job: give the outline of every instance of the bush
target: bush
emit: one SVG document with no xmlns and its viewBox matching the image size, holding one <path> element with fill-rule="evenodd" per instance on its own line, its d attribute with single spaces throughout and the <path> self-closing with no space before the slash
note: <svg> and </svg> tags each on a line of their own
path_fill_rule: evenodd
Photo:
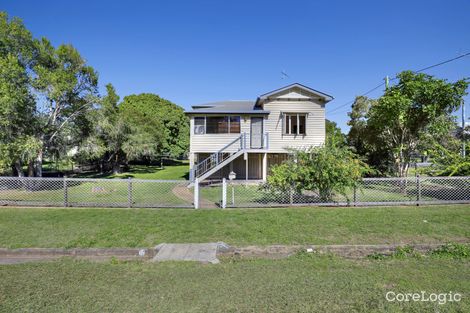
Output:
<svg viewBox="0 0 470 313">
<path fill-rule="evenodd" d="M 348 190 L 355 187 L 364 174 L 370 171 L 367 165 L 358 159 L 354 153 L 347 147 L 327 143 L 326 145 L 305 150 L 291 150 L 292 156 L 289 160 L 279 165 L 276 165 L 271 168 L 271 173 L 267 180 L 267 188 L 275 192 L 285 192 L 293 188 L 296 192 L 300 193 L 304 190 L 316 192 L 321 201 L 332 201 L 334 193 L 338 193 L 344 195 L 349 200 L 347 193 Z"/>
</svg>

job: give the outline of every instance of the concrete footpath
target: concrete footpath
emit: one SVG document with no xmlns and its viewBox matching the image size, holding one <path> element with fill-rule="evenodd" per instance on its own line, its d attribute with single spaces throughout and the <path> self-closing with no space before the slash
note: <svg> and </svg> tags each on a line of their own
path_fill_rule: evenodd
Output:
<svg viewBox="0 0 470 313">
<path fill-rule="evenodd" d="M 348 258 L 362 258 L 375 253 L 387 255 L 392 254 L 398 247 L 411 246 L 415 252 L 425 253 L 445 245 L 441 243 L 429 244 L 406 244 L 364 245 L 279 245 L 232 247 L 222 242 L 216 243 L 162 243 L 153 248 L 91 248 L 87 249 L 79 248 L 66 249 L 60 248 L 30 248 L 12 249 L 0 248 L 0 264 L 13 264 L 29 262 L 50 261 L 65 257 L 77 259 L 85 259 L 95 261 L 104 261 L 112 259 L 132 261 L 134 260 L 154 262 L 173 261 L 194 261 L 215 264 L 220 262 L 218 257 L 233 258 L 261 258 L 276 259 L 288 257 L 302 251 L 320 254 L 332 254 Z"/>
<path fill-rule="evenodd" d="M 170 244 L 164 243 L 154 247 L 157 252 L 155 256 L 152 260 L 157 262 L 166 261 L 194 261 L 205 262 L 213 264 L 218 264 L 217 253 L 220 252 L 226 252 L 230 250 L 229 246 L 222 242 L 217 243 L 194 243 L 186 244 L 182 243 L 176 244 Z"/>
</svg>

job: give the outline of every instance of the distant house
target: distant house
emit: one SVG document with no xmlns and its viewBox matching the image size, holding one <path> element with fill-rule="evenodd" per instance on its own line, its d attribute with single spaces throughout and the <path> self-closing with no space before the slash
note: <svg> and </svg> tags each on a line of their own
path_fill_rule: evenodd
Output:
<svg viewBox="0 0 470 313">
<path fill-rule="evenodd" d="M 261 95 L 254 101 L 223 101 L 191 106 L 192 110 L 185 112 L 190 118 L 190 178 L 198 180 L 228 178 L 230 171 L 236 173 L 236 179 L 265 180 L 270 167 L 281 162 L 287 158 L 288 154 L 287 148 L 304 148 L 323 144 L 325 139 L 325 104 L 332 100 L 332 96 L 297 83 Z"/>
</svg>

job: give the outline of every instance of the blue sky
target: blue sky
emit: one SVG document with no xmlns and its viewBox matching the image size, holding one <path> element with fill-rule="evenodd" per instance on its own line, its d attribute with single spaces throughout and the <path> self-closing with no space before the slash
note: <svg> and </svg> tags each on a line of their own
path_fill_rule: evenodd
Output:
<svg viewBox="0 0 470 313">
<path fill-rule="evenodd" d="M 330 114 L 334 109 L 379 84 L 386 75 L 393 76 L 403 69 L 419 69 L 470 51 L 470 1 L 464 1 L 255 1 L 46 1 L 2 0 L 0 7 L 11 15 L 20 17 L 36 37 L 46 36 L 55 44 L 72 43 L 99 73 L 101 91 L 105 84 L 111 82 L 121 96 L 145 92 L 155 93 L 186 108 L 193 104 L 229 99 L 254 99 L 261 94 L 294 82 L 298 82 L 332 95 L 336 98 L 327 106 L 327 117 L 335 121 L 345 130 L 349 106 Z M 470 77 L 470 56 L 426 72 L 451 81 L 464 77 Z M 382 93 L 380 89 L 369 96 L 376 97 Z M 290 77 L 282 79 L 281 71 L 285 71 Z M 467 96 L 467 109 L 470 100 Z"/>
</svg>

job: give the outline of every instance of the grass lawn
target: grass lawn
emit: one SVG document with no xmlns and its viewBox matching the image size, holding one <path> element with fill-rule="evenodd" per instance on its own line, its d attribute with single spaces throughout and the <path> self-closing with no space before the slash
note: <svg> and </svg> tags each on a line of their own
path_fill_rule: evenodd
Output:
<svg viewBox="0 0 470 313">
<path fill-rule="evenodd" d="M 82 209 L 0 208 L 0 247 L 16 248 L 21 247 L 150 247 L 163 242 L 207 242 L 224 241 L 232 245 L 309 244 L 356 244 L 409 243 L 439 243 L 451 241 L 468 241 L 470 237 L 470 205 L 441 205 L 437 206 L 379 207 L 353 208 L 334 207 L 310 208 L 205 210 L 181 209 Z"/>
<path fill-rule="evenodd" d="M 166 165 L 163 169 L 158 166 L 136 165 L 130 165 L 130 171 L 121 174 L 115 175 L 112 174 L 105 177 L 110 178 L 126 178 L 130 177 L 138 179 L 147 179 L 170 180 L 189 180 L 189 161 L 181 161 L 181 163 L 176 165 Z"/>
<path fill-rule="evenodd" d="M 47 263 L 36 263 L 0 266 L 0 311 L 7 312 L 206 312 L 470 312 L 470 262 L 466 259 L 459 260 L 442 258 L 375 260 L 348 260 L 334 257 L 303 254 L 280 260 L 226 260 L 218 265 L 206 265 L 192 262 L 182 263 L 171 262 L 163 263 L 114 262 L 98 263 L 64 260 Z M 387 302 L 385 296 L 388 291 L 400 292 L 459 293 L 463 295 L 461 302 L 450 302 L 441 305 L 429 302 Z"/>
<path fill-rule="evenodd" d="M 132 165 L 130 171 L 117 175 L 84 174 L 75 176 L 71 178 L 102 178 L 103 180 L 81 182 L 69 180 L 67 194 L 68 206 L 128 206 L 128 181 L 124 178 L 133 178 L 143 180 L 149 179 L 168 180 L 177 180 L 182 182 L 132 182 L 132 202 L 134 207 L 165 207 L 169 206 L 176 207 L 192 207 L 192 198 L 189 200 L 176 196 L 173 190 L 177 185 L 186 186 L 189 167 L 187 161 L 182 161 L 174 165 L 166 165 L 163 170 L 157 166 L 148 166 Z M 26 182 L 22 188 L 13 188 L 7 184 L 0 189 L 0 201 L 25 205 L 45 205 L 64 206 L 64 194 L 63 183 L 62 179 L 38 182 Z"/>
<path fill-rule="evenodd" d="M 103 180 L 85 181 L 78 181 L 68 180 L 67 199 L 69 206 L 128 206 L 128 181 L 119 179 L 101 179 Z M 132 205 L 136 207 L 155 206 L 191 207 L 193 202 L 184 200 L 174 194 L 173 189 L 179 185 L 186 186 L 186 182 L 182 181 L 181 183 L 170 181 L 157 183 L 142 181 L 137 182 L 135 180 L 132 184 Z M 47 182 L 29 182 L 28 185 L 45 185 L 37 187 L 32 191 L 28 188 L 0 190 L 0 200 L 25 204 L 32 203 L 40 205 L 44 205 L 63 206 L 64 202 L 63 180 L 54 180 Z"/>
<path fill-rule="evenodd" d="M 386 180 L 367 183 L 357 190 L 356 197 L 356 202 L 413 202 L 417 200 L 417 185 L 415 180 L 412 179 L 407 181 L 406 188 L 403 189 L 400 185 L 390 180 Z M 249 184 L 245 185 L 239 184 L 227 187 L 227 206 L 232 207 L 273 206 L 278 206 L 289 202 L 289 195 L 286 193 L 276 193 L 269 190 L 265 190 L 255 185 Z M 434 180 L 423 180 L 421 183 L 421 192 L 420 201 L 470 200 L 470 182 L 466 181 L 450 180 L 441 180 L 434 178 Z M 215 203 L 220 203 L 222 195 L 222 189 L 221 185 L 212 185 L 210 186 L 205 186 L 200 189 L 202 197 Z M 293 202 L 302 204 L 322 202 L 316 194 L 293 194 Z M 351 189 L 346 192 L 346 196 L 339 194 L 333 196 L 332 202 L 348 203 L 348 201 L 352 202 L 354 198 L 354 191 Z M 235 202 L 232 205 L 232 191 L 234 195 Z"/>
</svg>

